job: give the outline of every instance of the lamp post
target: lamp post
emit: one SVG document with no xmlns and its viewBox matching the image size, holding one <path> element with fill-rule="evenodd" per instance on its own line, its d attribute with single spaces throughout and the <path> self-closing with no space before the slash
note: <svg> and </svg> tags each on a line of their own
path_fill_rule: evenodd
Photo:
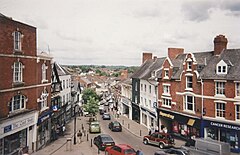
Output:
<svg viewBox="0 0 240 155">
<path fill-rule="evenodd" d="M 74 108 L 74 146 L 76 143 L 76 109 L 77 105 L 75 105 Z"/>
</svg>

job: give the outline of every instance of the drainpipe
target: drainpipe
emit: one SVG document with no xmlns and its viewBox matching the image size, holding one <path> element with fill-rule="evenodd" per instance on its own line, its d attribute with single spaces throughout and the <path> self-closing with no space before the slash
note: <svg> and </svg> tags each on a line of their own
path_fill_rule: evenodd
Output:
<svg viewBox="0 0 240 155">
<path fill-rule="evenodd" d="M 202 79 L 200 76 L 200 78 L 201 82 L 200 80 L 201 84 L 201 98 L 202 96 L 201 104 L 202 108 L 201 109 L 201 120 L 200 133 L 200 137 L 204 137 L 204 133 L 203 120 L 204 105 L 204 104 L 203 100 L 204 102 L 203 98 L 203 92 L 204 84 Z"/>
</svg>

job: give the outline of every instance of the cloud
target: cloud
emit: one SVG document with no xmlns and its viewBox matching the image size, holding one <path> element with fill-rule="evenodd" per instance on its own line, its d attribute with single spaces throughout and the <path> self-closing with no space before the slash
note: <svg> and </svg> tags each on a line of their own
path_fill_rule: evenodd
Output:
<svg viewBox="0 0 240 155">
<path fill-rule="evenodd" d="M 227 0 L 229 1 L 224 1 L 222 2 L 220 7 L 222 8 L 220 9 L 231 11 L 227 13 L 227 15 L 238 16 L 240 16 L 240 1 L 238 0 Z"/>
<path fill-rule="evenodd" d="M 217 1 L 213 0 L 215 1 L 201 0 L 202 1 L 196 0 L 198 1 L 187 1 L 183 3 L 181 7 L 182 7 L 182 11 L 184 14 L 185 18 L 186 18 L 191 21 L 201 22 L 206 20 L 209 19 L 211 12 L 211 8 L 213 8 L 214 7 L 216 3 L 213 3 Z"/>
</svg>

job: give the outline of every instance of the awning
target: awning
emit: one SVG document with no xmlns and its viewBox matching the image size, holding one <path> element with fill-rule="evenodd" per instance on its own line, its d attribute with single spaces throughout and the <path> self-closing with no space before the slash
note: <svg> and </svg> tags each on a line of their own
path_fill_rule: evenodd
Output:
<svg viewBox="0 0 240 155">
<path fill-rule="evenodd" d="M 196 122 L 195 121 L 194 119 L 189 119 L 187 125 L 192 126 L 194 126 L 192 125 Z"/>
</svg>

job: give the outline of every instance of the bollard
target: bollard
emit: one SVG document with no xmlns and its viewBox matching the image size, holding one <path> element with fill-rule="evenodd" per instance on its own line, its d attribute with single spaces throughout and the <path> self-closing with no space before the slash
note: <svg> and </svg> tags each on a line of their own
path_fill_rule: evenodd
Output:
<svg viewBox="0 0 240 155">
<path fill-rule="evenodd" d="M 84 130 L 84 127 L 82 123 L 82 130 Z"/>
<path fill-rule="evenodd" d="M 98 154 L 100 154 L 100 149 L 98 147 Z"/>
<path fill-rule="evenodd" d="M 140 132 L 140 137 L 142 134 L 141 133 L 141 129 Z"/>
<path fill-rule="evenodd" d="M 84 136 L 85 138 L 86 134 L 86 130 L 83 130 Z"/>
<path fill-rule="evenodd" d="M 128 129 L 130 129 L 130 124 L 128 122 Z"/>
<path fill-rule="evenodd" d="M 72 149 L 72 139 L 71 138 L 67 138 L 66 151 L 68 151 L 68 146 L 69 148 L 70 152 Z"/>
<path fill-rule="evenodd" d="M 91 148 L 92 146 L 92 138 L 91 140 Z"/>
<path fill-rule="evenodd" d="M 88 137 L 88 133 L 87 136 L 87 141 L 89 141 Z"/>
<path fill-rule="evenodd" d="M 122 120 L 122 124 L 124 125 L 124 120 Z"/>
</svg>

